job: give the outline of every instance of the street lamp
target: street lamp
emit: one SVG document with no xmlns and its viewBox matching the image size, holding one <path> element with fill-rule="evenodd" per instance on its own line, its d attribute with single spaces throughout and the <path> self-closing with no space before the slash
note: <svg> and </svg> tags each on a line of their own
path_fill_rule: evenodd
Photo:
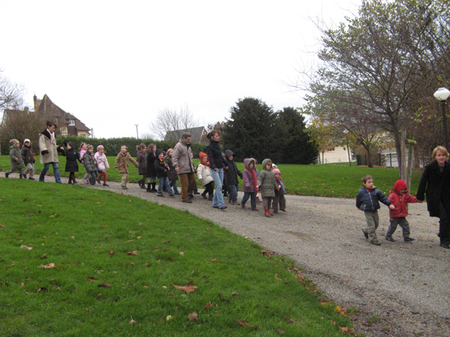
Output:
<svg viewBox="0 0 450 337">
<path fill-rule="evenodd" d="M 450 95 L 450 90 L 444 87 L 441 87 L 443 88 L 439 88 L 434 94 L 434 97 L 438 99 L 441 103 L 442 109 L 444 128 L 445 138 L 445 144 L 447 149 L 449 149 L 448 139 L 447 126 L 447 122 L 445 110 L 445 104 L 447 100 Z"/>
<path fill-rule="evenodd" d="M 139 139 L 138 132 L 138 125 L 140 124 L 133 124 L 137 127 L 136 128 L 137 139 Z"/>
</svg>

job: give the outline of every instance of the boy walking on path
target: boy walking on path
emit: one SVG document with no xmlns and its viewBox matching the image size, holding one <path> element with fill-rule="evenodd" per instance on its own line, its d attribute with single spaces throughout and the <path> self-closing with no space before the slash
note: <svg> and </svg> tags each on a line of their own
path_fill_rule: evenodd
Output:
<svg viewBox="0 0 450 337">
<path fill-rule="evenodd" d="M 356 198 L 356 207 L 361 210 L 364 211 L 367 223 L 367 227 L 362 229 L 364 236 L 368 239 L 371 244 L 377 245 L 381 245 L 377 238 L 376 231 L 379 225 L 379 220 L 378 211 L 377 211 L 380 207 L 379 201 L 388 206 L 391 210 L 395 209 L 390 200 L 378 189 L 374 186 L 374 182 L 373 177 L 369 175 L 365 175 L 362 179 L 363 187 L 359 191 Z"/>
</svg>

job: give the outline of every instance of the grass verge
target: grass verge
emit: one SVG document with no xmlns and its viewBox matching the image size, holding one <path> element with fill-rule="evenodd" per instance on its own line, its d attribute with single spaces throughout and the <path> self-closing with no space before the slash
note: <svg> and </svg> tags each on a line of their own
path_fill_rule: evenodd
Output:
<svg viewBox="0 0 450 337">
<path fill-rule="evenodd" d="M 349 167 L 345 164 L 305 165 L 281 164 L 277 166 L 281 170 L 282 175 L 288 194 L 329 197 L 342 198 L 354 198 L 362 185 L 361 178 L 366 174 L 371 174 L 374 178 L 375 184 L 382 192 L 388 196 L 395 183 L 399 178 L 398 169 L 394 168 L 372 168 L 355 166 Z M 114 168 L 115 157 L 107 157 L 111 167 L 107 172 L 108 180 L 118 182 L 121 180 L 121 176 Z M 416 194 L 422 171 L 420 170 L 413 170 L 412 183 L 410 187 L 411 193 Z M 0 156 L 0 170 L 6 171 L 10 169 L 10 163 L 9 156 Z M 130 182 L 135 183 L 142 177 L 137 174 L 138 170 L 130 163 Z M 62 176 L 68 177 L 68 174 L 64 172 L 65 164 L 65 157 L 59 157 L 59 165 Z M 80 164 L 80 171 L 76 175 L 79 180 L 85 175 L 85 170 Z M 40 172 L 44 166 L 40 163 L 36 163 L 36 171 Z M 244 167 L 243 163 L 237 163 L 238 170 L 244 171 Z M 198 158 L 193 163 L 198 165 Z M 201 184 L 198 180 L 197 185 L 201 188 Z M 261 165 L 258 165 L 258 170 L 262 169 Z M 52 174 L 52 167 L 48 172 Z M 47 176 L 47 180 L 53 179 Z M 242 179 L 239 184 L 242 186 Z"/>
<path fill-rule="evenodd" d="M 188 213 L 137 198 L 100 190 L 88 190 L 78 186 L 33 183 L 17 179 L 0 179 L 0 208 L 2 216 L 0 222 L 0 292 L 0 335 L 7 336 L 193 336 L 276 336 L 282 334 L 289 336 L 342 336 L 341 331 L 351 331 L 351 322 L 334 303 L 318 301 L 320 294 L 302 275 L 289 259 L 269 253 L 262 254 L 259 246 L 208 221 L 200 219 Z"/>
</svg>

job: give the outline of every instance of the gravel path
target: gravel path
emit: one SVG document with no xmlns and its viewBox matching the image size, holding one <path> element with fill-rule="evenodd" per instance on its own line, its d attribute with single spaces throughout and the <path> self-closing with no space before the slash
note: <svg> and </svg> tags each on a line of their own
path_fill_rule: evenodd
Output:
<svg viewBox="0 0 450 337">
<path fill-rule="evenodd" d="M 365 223 L 364 214 L 355 208 L 355 199 L 345 199 L 297 196 L 286 196 L 288 213 L 282 213 L 270 218 L 264 217 L 261 204 L 259 213 L 228 204 L 228 210 L 222 211 L 211 207 L 211 202 L 196 195 L 192 204 L 181 203 L 179 196 L 161 198 L 140 188 L 135 184 L 128 184 L 129 190 L 122 190 L 118 183 L 108 182 L 109 187 L 86 187 L 108 190 L 138 197 L 188 211 L 200 217 L 211 220 L 235 233 L 258 243 L 266 249 L 288 257 L 304 268 L 304 274 L 313 281 L 327 298 L 334 301 L 344 309 L 358 308 L 359 312 L 354 319 L 356 333 L 368 336 L 450 336 L 450 330 L 450 251 L 439 246 L 438 236 L 438 219 L 429 217 L 425 204 L 410 204 L 408 221 L 411 227 L 411 236 L 417 239 L 412 243 L 407 243 L 402 240 L 400 227 L 394 234 L 395 242 L 388 242 L 383 239 L 388 227 L 388 208 L 383 205 L 380 211 L 380 227 L 377 231 L 382 246 L 370 245 L 364 237 L 361 230 Z M 54 181 L 52 177 L 46 177 L 47 181 Z"/>
</svg>

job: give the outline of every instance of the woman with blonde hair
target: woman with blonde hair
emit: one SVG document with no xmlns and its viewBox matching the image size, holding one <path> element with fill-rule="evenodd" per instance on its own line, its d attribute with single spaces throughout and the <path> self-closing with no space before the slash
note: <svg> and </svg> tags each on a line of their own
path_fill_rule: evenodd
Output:
<svg viewBox="0 0 450 337">
<path fill-rule="evenodd" d="M 443 248 L 450 249 L 450 165 L 448 162 L 449 154 L 446 148 L 442 146 L 438 146 L 433 150 L 432 155 L 433 161 L 425 167 L 419 186 L 417 194 L 417 200 L 422 201 L 424 200 L 424 195 L 426 195 L 427 202 L 427 206 L 430 216 L 440 217 L 440 225 L 439 230 L 440 244 Z"/>
</svg>

